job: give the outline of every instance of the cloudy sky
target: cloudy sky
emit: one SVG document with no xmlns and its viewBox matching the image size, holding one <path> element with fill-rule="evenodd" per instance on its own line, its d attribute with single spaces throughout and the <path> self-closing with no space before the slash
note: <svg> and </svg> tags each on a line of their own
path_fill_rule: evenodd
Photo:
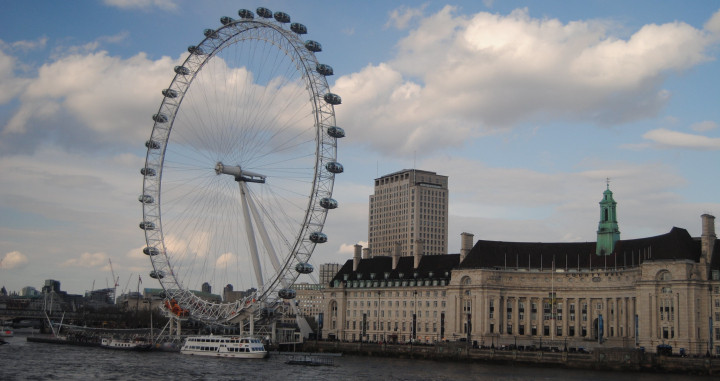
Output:
<svg viewBox="0 0 720 381">
<path fill-rule="evenodd" d="M 5 1 L 0 4 L 0 201 L 0 285 L 14 292 L 25 286 L 41 287 L 44 279 L 59 279 L 63 289 L 76 294 L 111 284 L 110 258 L 123 290 L 131 288 L 140 273 L 147 287 L 155 286 L 147 275 L 151 265 L 143 253 L 142 210 L 137 198 L 142 190 L 142 168 L 153 115 L 162 100 L 160 92 L 173 78 L 172 68 L 185 60 L 187 46 L 201 42 L 203 29 L 220 26 L 220 16 L 236 16 L 238 8 L 282 10 L 309 28 L 308 38 L 322 42 L 321 61 L 332 65 L 336 75 L 329 78 L 332 91 L 342 96 L 343 104 L 336 107 L 337 123 L 347 131 L 337 154 L 346 171 L 336 179 L 335 195 L 341 206 L 330 213 L 325 231 L 331 239 L 314 252 L 313 263 L 344 262 L 352 256 L 352 245 L 367 241 L 368 200 L 375 177 L 406 168 L 419 168 L 450 176 L 450 253 L 459 252 L 460 232 L 472 232 L 477 239 L 550 242 L 595 241 L 599 203 L 608 177 L 618 205 L 619 224 L 624 240 L 662 234 L 678 225 L 694 236 L 700 235 L 700 214 L 720 214 L 720 63 L 720 5 L 715 1 L 473 1 L 280 1 L 100 0 L 96 1 Z"/>
</svg>

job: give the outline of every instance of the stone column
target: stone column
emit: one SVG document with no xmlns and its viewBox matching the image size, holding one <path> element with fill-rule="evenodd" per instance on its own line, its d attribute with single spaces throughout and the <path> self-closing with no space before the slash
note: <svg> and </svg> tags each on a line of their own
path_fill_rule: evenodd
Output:
<svg viewBox="0 0 720 381">
<path fill-rule="evenodd" d="M 605 309 L 604 316 L 605 314 L 604 321 L 604 340 L 610 337 L 610 332 L 612 324 L 612 316 L 610 313 L 610 306 L 612 299 L 610 298 L 605 298 L 604 301 L 604 311 Z"/>
</svg>

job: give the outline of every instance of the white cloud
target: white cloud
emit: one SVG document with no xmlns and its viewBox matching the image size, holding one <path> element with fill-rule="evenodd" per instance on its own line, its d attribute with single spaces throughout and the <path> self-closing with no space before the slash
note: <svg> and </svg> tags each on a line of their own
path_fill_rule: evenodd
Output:
<svg viewBox="0 0 720 381">
<path fill-rule="evenodd" d="M 29 51 L 43 48 L 46 46 L 48 39 L 45 35 L 35 40 L 26 40 L 16 41 L 10 44 L 14 49 L 18 49 L 24 51 Z"/>
<path fill-rule="evenodd" d="M 358 139 L 385 154 L 408 155 L 414 152 L 430 152 L 461 145 L 468 139 L 511 128 L 525 122 L 584 121 L 600 125 L 617 125 L 657 115 L 672 95 L 661 87 L 665 78 L 673 72 L 685 70 L 710 59 L 709 50 L 714 43 L 707 32 L 679 22 L 645 26 L 626 39 L 616 39 L 607 24 L 594 21 L 561 22 L 556 19 L 537 19 L 530 16 L 527 9 L 516 10 L 508 15 L 481 13 L 468 16 L 456 16 L 454 7 L 447 6 L 437 13 L 423 19 L 398 45 L 398 55 L 391 61 L 369 66 L 359 72 L 339 78 L 333 88 L 344 100 L 340 114 L 348 128 L 365 131 Z"/>
<path fill-rule="evenodd" d="M 232 253 L 224 253 L 217 257 L 217 258 L 215 262 L 215 267 L 219 269 L 225 269 L 229 267 L 234 267 L 234 266 L 237 262 L 237 256 Z"/>
<path fill-rule="evenodd" d="M 411 22 L 413 20 L 417 18 L 422 17 L 426 4 L 418 8 L 413 8 L 406 6 L 402 6 L 395 9 L 390 12 L 388 16 L 388 20 L 385 26 L 386 28 L 391 27 L 402 30 L 407 28 Z"/>
<path fill-rule="evenodd" d="M 701 121 L 703 122 L 696 123 L 690 126 L 691 129 L 698 132 L 705 132 L 710 131 L 715 129 L 719 126 L 716 122 L 712 121 Z"/>
<path fill-rule="evenodd" d="M 0 42 L 0 105 L 4 104 L 15 97 L 20 94 L 30 81 L 27 79 L 16 77 L 15 74 L 17 62 L 16 58 L 7 54 L 1 48 L 5 45 L 1 39 Z"/>
<path fill-rule="evenodd" d="M 24 267 L 28 263 L 28 259 L 25 255 L 18 251 L 11 251 L 13 252 L 6 253 L 4 257 L 0 260 L 0 268 L 5 269 L 15 269 Z"/>
<path fill-rule="evenodd" d="M 703 150 L 720 150 L 720 138 L 712 138 L 704 136 L 691 134 L 665 129 L 656 129 L 648 132 L 643 135 L 644 138 L 653 142 L 660 147 L 673 148 L 681 148 Z"/>
<path fill-rule="evenodd" d="M 61 267 L 71 267 L 94 268 L 101 268 L 108 264 L 108 255 L 102 252 L 94 253 L 89 253 L 85 252 L 87 253 L 83 253 L 78 257 L 69 259 L 60 264 Z"/>
<path fill-rule="evenodd" d="M 97 50 L 106 45 L 117 44 L 124 41 L 128 38 L 129 34 L 126 30 L 110 36 L 101 36 L 85 44 L 77 46 L 65 46 L 61 45 L 54 48 L 51 57 L 57 60 L 59 60 L 64 57 L 75 55 L 87 55 Z"/>
<path fill-rule="evenodd" d="M 711 17 L 704 25 L 704 29 L 713 35 L 714 38 L 720 38 L 720 11 L 716 11 Z"/>
<path fill-rule="evenodd" d="M 105 51 L 85 55 L 77 54 L 65 56 L 40 67 L 36 78 L 22 80 L 11 77 L 0 86 L 9 89 L 0 93 L 19 95 L 20 105 L 2 129 L 3 145 L 5 153 L 37 146 L 56 130 L 60 135 L 59 142 L 78 148 L 94 150 L 100 144 L 135 144 L 147 138 L 152 125 L 150 117 L 162 99 L 160 91 L 167 86 L 172 76 L 172 68 L 179 61 L 164 57 L 152 62 L 144 53 L 125 59 L 108 55 Z M 12 64 L 0 52 L 0 67 Z"/>
<path fill-rule="evenodd" d="M 354 254 L 355 248 L 355 244 L 345 244 L 341 244 L 337 254 L 341 254 L 344 258 L 351 258 Z M 367 241 L 357 241 L 359 242 L 355 243 L 363 247 L 367 247 L 368 245 Z"/>
<path fill-rule="evenodd" d="M 153 8 L 157 8 L 168 11 L 177 9 L 177 5 L 175 0 L 104 0 L 105 5 L 116 7 L 122 9 L 138 9 L 147 10 Z"/>
</svg>

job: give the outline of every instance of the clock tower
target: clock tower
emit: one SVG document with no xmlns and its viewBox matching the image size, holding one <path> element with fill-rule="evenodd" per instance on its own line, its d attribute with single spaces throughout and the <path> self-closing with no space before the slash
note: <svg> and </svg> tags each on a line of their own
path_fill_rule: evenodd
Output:
<svg viewBox="0 0 720 381">
<path fill-rule="evenodd" d="M 597 233 L 596 255 L 609 255 L 613 252 L 615 244 L 620 238 L 620 232 L 618 226 L 616 210 L 617 204 L 613 198 L 613 194 L 609 187 L 609 178 L 607 184 L 607 188 L 603 193 L 603 198 L 600 202 L 600 218 Z"/>
</svg>

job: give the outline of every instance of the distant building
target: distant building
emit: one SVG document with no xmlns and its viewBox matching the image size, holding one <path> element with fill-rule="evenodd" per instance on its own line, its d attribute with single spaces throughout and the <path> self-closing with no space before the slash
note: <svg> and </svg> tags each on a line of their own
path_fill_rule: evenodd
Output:
<svg viewBox="0 0 720 381">
<path fill-rule="evenodd" d="M 31 286 L 26 286 L 21 289 L 20 296 L 23 297 L 35 297 L 41 295 L 41 293 L 37 291 L 37 289 Z"/>
<path fill-rule="evenodd" d="M 326 263 L 320 265 L 319 280 L 319 284 L 327 286 L 332 280 L 340 269 L 340 264 L 336 263 Z"/>
<path fill-rule="evenodd" d="M 424 170 L 407 169 L 375 179 L 374 194 L 370 196 L 369 204 L 368 248 L 370 257 L 381 256 L 390 256 L 393 251 L 399 251 L 401 256 L 410 256 L 418 252 L 424 255 L 438 255 L 447 254 L 448 230 L 448 177 Z"/>
<path fill-rule="evenodd" d="M 115 303 L 114 299 L 115 291 L 113 288 L 107 288 L 105 289 L 94 290 L 86 292 L 85 297 L 88 301 L 100 304 L 113 304 Z"/>
<path fill-rule="evenodd" d="M 130 293 L 123 294 L 118 297 L 116 303 L 119 308 L 124 311 L 136 310 L 141 311 L 149 310 L 153 306 L 150 299 L 144 298 L 142 294 L 138 292 L 128 292 Z M 158 303 L 153 307 L 156 307 L 160 305 L 158 297 Z"/>
<path fill-rule="evenodd" d="M 42 288 L 42 293 L 47 293 L 54 292 L 58 293 L 61 292 L 60 286 L 60 282 L 56 280 L 48 279 L 49 280 L 45 280 L 44 285 Z"/>
<path fill-rule="evenodd" d="M 234 291 L 232 284 L 227 284 L 223 290 L 223 302 L 233 302 L 244 298 L 257 292 L 256 288 L 251 288 L 247 290 L 243 291 Z"/>
<path fill-rule="evenodd" d="M 210 294 L 212 289 L 210 284 L 208 282 L 204 282 L 201 287 L 202 292 L 205 293 Z"/>
<path fill-rule="evenodd" d="M 322 290 L 326 288 L 325 284 L 295 283 L 293 288 L 296 292 L 296 296 L 294 300 L 298 309 L 298 313 L 302 316 L 311 317 L 315 317 L 324 310 L 323 305 L 323 295 Z"/>
</svg>

